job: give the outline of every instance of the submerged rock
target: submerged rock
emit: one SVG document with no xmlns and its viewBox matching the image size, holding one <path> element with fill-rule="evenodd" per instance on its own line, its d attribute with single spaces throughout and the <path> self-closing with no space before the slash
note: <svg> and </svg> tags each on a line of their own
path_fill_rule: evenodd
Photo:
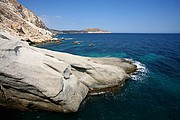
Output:
<svg viewBox="0 0 180 120">
<path fill-rule="evenodd" d="M 95 46 L 96 45 L 92 43 L 88 45 L 90 46 L 91 47 Z"/>
<path fill-rule="evenodd" d="M 83 57 L 70 54 L 52 51 L 29 46 L 27 42 L 21 41 L 13 37 L 4 31 L 0 31 L 0 106 L 8 107 L 23 110 L 30 110 L 39 109 L 51 111 L 62 112 L 76 112 L 78 109 L 81 103 L 88 93 L 88 92 L 99 89 L 103 89 L 109 87 L 123 85 L 125 80 L 129 77 L 128 71 L 132 71 L 137 68 L 130 63 L 125 61 L 121 59 L 113 58 L 95 58 Z"/>
<path fill-rule="evenodd" d="M 75 42 L 72 43 L 75 44 L 77 45 L 80 44 L 79 41 L 75 41 Z"/>
</svg>

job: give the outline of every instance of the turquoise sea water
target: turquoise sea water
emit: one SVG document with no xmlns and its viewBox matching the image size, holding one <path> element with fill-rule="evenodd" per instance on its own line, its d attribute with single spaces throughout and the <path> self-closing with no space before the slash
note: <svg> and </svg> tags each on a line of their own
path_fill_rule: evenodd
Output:
<svg viewBox="0 0 180 120">
<path fill-rule="evenodd" d="M 28 120 L 96 120 L 180 120 L 180 34 L 66 34 L 62 35 L 58 35 L 57 37 L 62 38 L 63 37 L 68 39 L 64 41 L 60 44 L 50 43 L 37 46 L 39 47 L 57 51 L 65 52 L 74 54 L 78 55 L 94 57 L 113 57 L 126 58 L 132 60 L 139 67 L 137 75 L 132 75 L 130 79 L 127 80 L 125 85 L 116 92 L 111 92 L 104 94 L 96 96 L 88 96 L 83 102 L 78 112 L 76 113 L 65 114 L 61 113 L 56 113 L 44 111 L 22 112 L 21 111 L 5 109 L 0 109 L 0 116 L 7 119 Z M 74 45 L 73 42 L 78 41 L 81 43 L 78 45 Z M 96 45 L 95 46 L 89 47 L 90 42 Z"/>
</svg>

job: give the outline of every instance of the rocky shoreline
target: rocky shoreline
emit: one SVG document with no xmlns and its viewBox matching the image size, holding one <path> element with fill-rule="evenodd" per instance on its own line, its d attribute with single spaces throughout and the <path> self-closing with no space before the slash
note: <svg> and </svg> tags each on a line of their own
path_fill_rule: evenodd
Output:
<svg viewBox="0 0 180 120">
<path fill-rule="evenodd" d="M 31 46 L 30 45 L 42 43 L 50 41 L 59 41 L 55 38 L 52 38 L 52 34 L 38 17 L 33 13 L 15 0 L 1 0 L 0 3 L 0 69 L 0 106 L 3 107 L 29 111 L 38 109 L 57 112 L 62 112 L 66 113 L 71 112 L 76 112 L 84 99 L 89 94 L 94 94 L 114 88 L 117 86 L 122 86 L 127 78 L 129 78 L 131 73 L 136 72 L 137 67 L 127 60 L 115 58 L 97 58 L 83 57 L 66 53 L 52 51 Z M 99 31 L 99 29 L 93 29 L 94 32 Z"/>
<path fill-rule="evenodd" d="M 0 93 L 0 105 L 5 107 L 18 109 L 23 110 L 30 110 L 39 109 L 58 112 L 76 112 L 78 109 L 81 103 L 88 93 L 93 92 L 93 91 L 97 92 L 110 87 L 123 85 L 125 81 L 129 76 L 132 72 L 136 70 L 136 66 L 129 62 L 123 59 L 113 58 L 94 58 L 84 57 L 73 55 L 66 53 L 56 52 L 52 51 L 29 46 L 27 42 L 20 41 L 18 38 L 11 36 L 8 32 L 4 31 L 0 31 Z"/>
</svg>

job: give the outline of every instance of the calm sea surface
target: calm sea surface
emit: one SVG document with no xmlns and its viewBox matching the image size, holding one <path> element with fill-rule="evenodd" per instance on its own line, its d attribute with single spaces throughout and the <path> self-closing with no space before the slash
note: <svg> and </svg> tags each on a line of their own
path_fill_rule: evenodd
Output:
<svg viewBox="0 0 180 120">
<path fill-rule="evenodd" d="M 126 83 L 119 91 L 115 92 L 111 92 L 104 94 L 96 96 L 88 96 L 86 100 L 82 104 L 78 112 L 69 114 L 55 113 L 43 111 L 26 112 L 16 111 L 17 110 L 0 109 L 0 116 L 7 119 L 18 120 L 87 120 L 180 120 L 180 34 L 65 34 L 56 36 L 60 38 L 65 37 L 63 38 L 67 39 L 60 44 L 51 43 L 45 44 L 38 46 L 39 47 L 56 51 L 65 52 L 83 56 L 94 57 L 112 57 L 125 58 L 129 59 L 135 63 L 138 67 L 138 75 L 132 75 L 130 79 L 128 79 Z M 79 40 L 80 45 L 75 45 L 72 43 Z M 96 46 L 89 47 L 92 42 Z"/>
</svg>

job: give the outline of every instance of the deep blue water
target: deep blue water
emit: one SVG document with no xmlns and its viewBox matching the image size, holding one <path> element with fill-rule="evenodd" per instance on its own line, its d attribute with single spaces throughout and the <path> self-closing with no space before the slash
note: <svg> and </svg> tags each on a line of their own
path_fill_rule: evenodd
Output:
<svg viewBox="0 0 180 120">
<path fill-rule="evenodd" d="M 180 120 L 180 34 L 65 34 L 63 35 L 58 35 L 59 38 L 63 37 L 70 39 L 64 41 L 60 44 L 51 43 L 45 44 L 38 46 L 44 48 L 52 50 L 70 53 L 78 55 L 94 57 L 113 57 L 126 58 L 130 59 L 136 63 L 139 67 L 139 73 L 128 80 L 127 80 L 125 85 L 117 91 L 104 94 L 96 96 L 88 96 L 86 100 L 82 104 L 78 112 L 69 114 L 55 113 L 43 111 L 25 112 L 18 111 L 12 110 L 0 110 L 3 115 L 9 118 L 24 120 L 36 120 L 34 119 L 43 120 L 111 120 Z M 81 43 L 78 45 L 74 45 L 73 42 L 78 41 Z M 87 46 L 91 43 L 96 45 L 92 47 Z"/>
</svg>

